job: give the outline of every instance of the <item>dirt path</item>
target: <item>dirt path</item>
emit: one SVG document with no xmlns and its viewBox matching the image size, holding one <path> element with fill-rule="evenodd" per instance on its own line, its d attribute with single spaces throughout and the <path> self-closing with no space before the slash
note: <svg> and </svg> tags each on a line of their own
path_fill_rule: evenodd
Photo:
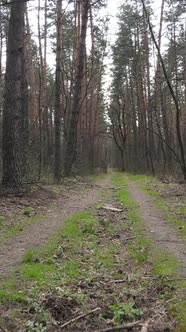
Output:
<svg viewBox="0 0 186 332">
<path fill-rule="evenodd" d="M 21 260 L 26 250 L 42 245 L 50 239 L 55 232 L 64 222 L 68 218 L 75 213 L 87 210 L 101 201 L 100 190 L 107 190 L 109 187 L 109 182 L 107 177 L 106 179 L 98 184 L 94 184 L 91 188 L 83 192 L 70 190 L 67 195 L 59 198 L 56 207 L 48 209 L 46 218 L 44 220 L 34 224 L 26 226 L 23 231 L 13 238 L 8 241 L 0 247 L 0 278 L 5 277 Z M 132 195 L 133 200 L 139 205 L 139 212 L 142 218 L 144 224 L 147 231 L 146 235 L 155 242 L 158 247 L 165 249 L 183 265 L 183 273 L 186 273 L 186 246 L 182 239 L 177 234 L 173 226 L 169 224 L 163 219 L 160 211 L 154 207 L 152 199 L 138 188 L 137 184 L 133 182 L 129 182 L 129 189 Z"/>
<path fill-rule="evenodd" d="M 74 214 L 89 209 L 94 205 L 99 202 L 100 198 L 100 190 L 106 189 L 108 185 L 107 180 L 103 180 L 97 184 L 93 184 L 92 188 L 87 190 L 83 192 L 79 191 L 70 190 L 66 196 L 60 197 L 56 207 L 48 210 L 46 218 L 42 221 L 39 222 L 32 225 L 26 226 L 22 232 L 13 238 L 9 240 L 5 245 L 3 244 L 0 248 L 0 278 L 5 277 L 21 260 L 24 254 L 27 249 L 35 247 L 40 246 L 49 240 L 55 232 L 64 222 L 68 218 Z"/>
<path fill-rule="evenodd" d="M 169 223 L 164 220 L 161 213 L 158 209 L 154 207 L 154 204 L 151 197 L 150 197 L 141 190 L 135 182 L 129 182 L 128 187 L 131 193 L 133 199 L 138 205 L 139 213 L 142 219 L 144 225 L 147 230 L 147 236 L 156 243 L 157 247 L 164 249 L 168 252 L 182 264 L 183 268 L 181 274 L 185 275 L 186 271 L 186 245 L 182 239 L 177 233 L 174 227 Z"/>
</svg>

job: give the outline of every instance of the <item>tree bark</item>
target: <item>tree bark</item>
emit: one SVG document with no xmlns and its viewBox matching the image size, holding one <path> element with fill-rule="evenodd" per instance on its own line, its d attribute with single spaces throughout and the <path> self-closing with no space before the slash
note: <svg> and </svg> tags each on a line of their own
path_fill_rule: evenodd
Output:
<svg viewBox="0 0 186 332">
<path fill-rule="evenodd" d="M 31 42 L 31 34 L 29 22 L 28 13 L 28 9 L 26 9 L 26 20 L 27 40 L 27 52 L 28 58 L 29 72 L 30 92 L 30 106 L 29 104 L 30 112 L 31 130 L 31 134 L 34 141 L 38 133 L 38 104 L 36 79 L 36 75 L 35 68 L 33 60 L 33 52 Z"/>
<path fill-rule="evenodd" d="M 54 121 L 55 127 L 55 150 L 54 171 L 54 178 L 57 183 L 60 180 L 61 176 L 62 157 L 61 136 L 62 108 L 62 74 L 62 0 L 58 0 L 57 3 L 57 21 L 56 25 L 57 35 L 56 61 L 55 85 L 56 86 L 55 105 Z"/>
<path fill-rule="evenodd" d="M 3 121 L 3 174 L 2 185 L 9 187 L 13 187 L 20 186 L 22 182 L 22 173 L 21 166 L 23 158 L 21 144 L 21 128 L 22 96 L 22 79 L 23 67 L 22 63 L 24 56 L 24 24 L 25 2 L 18 0 L 16 2 L 11 4 L 11 9 L 8 33 L 7 58 L 5 82 L 4 98 Z"/>
<path fill-rule="evenodd" d="M 80 37 L 79 44 L 79 52 L 78 59 L 77 68 L 75 76 L 74 89 L 72 108 L 71 115 L 70 124 L 69 129 L 67 135 L 66 149 L 65 153 L 64 174 L 65 176 L 69 176 L 71 173 L 76 151 L 77 133 L 79 114 L 80 114 L 81 102 L 82 83 L 84 71 L 84 62 L 86 43 L 86 37 L 88 17 L 89 5 L 89 0 L 82 0 L 82 21 Z"/>
</svg>

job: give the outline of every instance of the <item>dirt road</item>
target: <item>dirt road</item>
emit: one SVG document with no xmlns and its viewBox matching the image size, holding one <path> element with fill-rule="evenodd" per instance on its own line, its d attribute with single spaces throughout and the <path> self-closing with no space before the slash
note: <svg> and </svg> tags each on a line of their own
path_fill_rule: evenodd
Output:
<svg viewBox="0 0 186 332">
<path fill-rule="evenodd" d="M 0 250 L 0 278 L 6 276 L 21 260 L 25 252 L 30 248 L 40 246 L 49 240 L 56 231 L 64 222 L 64 221 L 75 213 L 89 209 L 99 203 L 101 199 L 100 190 L 109 190 L 109 176 L 104 180 L 99 182 L 99 184 L 93 184 L 93 186 L 85 191 L 72 190 L 68 192 L 68 195 L 60 197 L 55 207 L 48 209 L 47 214 L 44 220 L 31 225 L 26 226 L 21 233 L 8 240 L 6 244 L 1 245 Z M 133 199 L 137 204 L 139 213 L 146 230 L 146 236 L 155 242 L 158 248 L 165 249 L 183 265 L 182 273 L 185 274 L 186 270 L 186 246 L 183 240 L 179 237 L 174 228 L 174 226 L 167 223 L 162 216 L 160 211 L 155 207 L 151 197 L 146 194 L 133 182 L 129 182 L 128 186 Z"/>
<path fill-rule="evenodd" d="M 144 193 L 138 186 L 135 182 L 129 182 L 128 187 L 131 193 L 133 200 L 137 203 L 138 207 L 138 212 L 145 227 L 146 231 L 146 236 L 150 238 L 154 242 L 155 242 L 158 248 L 164 249 L 168 252 L 182 264 L 183 269 L 181 269 L 181 274 L 182 272 L 184 276 L 186 272 L 186 245 L 181 237 L 177 233 L 173 225 L 167 222 L 163 217 L 161 212 L 155 207 L 151 197 Z"/>
<path fill-rule="evenodd" d="M 100 197 L 100 191 L 106 189 L 108 185 L 106 180 L 99 182 L 99 184 L 93 184 L 91 188 L 87 189 L 84 191 L 81 190 L 77 191 L 72 190 L 68 192 L 68 195 L 60 197 L 57 203 L 56 207 L 49 208 L 47 212 L 47 216 L 43 220 L 31 225 L 26 226 L 21 233 L 7 241 L 8 242 L 0 247 L 0 278 L 6 276 L 21 260 L 25 252 L 30 248 L 40 246 L 49 240 L 58 228 L 62 226 L 66 219 L 76 213 L 87 210 L 99 203 Z"/>
</svg>

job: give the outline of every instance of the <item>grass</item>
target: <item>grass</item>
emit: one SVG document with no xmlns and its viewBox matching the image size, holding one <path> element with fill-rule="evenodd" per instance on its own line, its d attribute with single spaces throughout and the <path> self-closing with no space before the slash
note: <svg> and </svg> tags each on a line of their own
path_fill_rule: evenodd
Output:
<svg viewBox="0 0 186 332">
<path fill-rule="evenodd" d="M 153 177 L 151 176 L 144 175 L 134 174 L 126 173 L 126 176 L 132 181 L 133 181 L 144 184 L 144 183 L 148 183 L 148 182 L 153 180 Z"/>
<path fill-rule="evenodd" d="M 24 255 L 22 261 L 24 263 L 32 263 L 34 261 L 35 257 L 35 253 L 33 249 L 28 249 Z"/>
<path fill-rule="evenodd" d="M 125 173 L 113 173 L 110 180 L 111 182 L 111 184 L 119 186 L 126 186 L 127 184 L 127 180 L 124 174 Z"/>
<path fill-rule="evenodd" d="M 23 214 L 28 216 L 33 212 L 33 208 L 31 207 L 26 207 L 24 210 Z"/>
<path fill-rule="evenodd" d="M 27 280 L 30 279 L 38 282 L 38 285 L 42 285 L 47 282 L 47 281 L 50 277 L 51 274 L 55 272 L 55 270 L 53 266 L 45 263 L 39 262 L 35 263 L 29 262 L 31 263 L 25 263 L 22 267 L 21 271 L 23 276 L 23 279 Z"/>
<path fill-rule="evenodd" d="M 118 198 L 121 203 L 125 206 L 126 206 L 131 209 L 135 208 L 137 207 L 136 203 L 132 200 L 129 194 L 129 192 L 127 188 L 123 188 L 125 189 L 120 189 L 118 192 Z"/>
<path fill-rule="evenodd" d="M 167 252 L 164 250 L 158 250 L 156 249 L 152 255 L 153 261 L 154 259 L 153 268 L 154 274 L 158 276 L 169 276 L 167 277 L 175 276 L 177 273 L 179 266 L 178 261 L 174 258 Z"/>
<path fill-rule="evenodd" d="M 1 282 L 0 298 L 0 302 L 3 304 L 5 304 L 9 302 L 19 303 L 20 302 L 25 302 L 26 300 L 26 293 L 25 291 L 20 289 L 21 290 L 16 289 L 16 282 L 14 278 L 12 278 Z"/>
</svg>

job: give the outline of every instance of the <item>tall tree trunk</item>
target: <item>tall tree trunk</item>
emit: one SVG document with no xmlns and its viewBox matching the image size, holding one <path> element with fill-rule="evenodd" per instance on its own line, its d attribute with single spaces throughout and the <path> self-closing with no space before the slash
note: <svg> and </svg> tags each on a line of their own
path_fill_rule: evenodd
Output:
<svg viewBox="0 0 186 332">
<path fill-rule="evenodd" d="M 166 110 L 164 106 L 162 92 L 161 76 L 161 72 L 160 61 L 159 56 L 157 56 L 156 70 L 155 75 L 155 117 L 158 131 L 161 136 L 162 136 L 161 116 L 166 140 L 168 137 L 168 128 L 166 125 L 167 121 L 166 116 Z M 165 0 L 162 0 L 161 6 L 161 10 L 159 26 L 158 42 L 158 46 L 161 51 L 162 30 L 163 24 L 163 20 L 164 8 Z M 165 151 L 164 144 L 161 140 L 159 143 L 161 147 L 162 155 L 164 160 L 163 171 L 163 177 L 165 173 L 167 160 Z M 159 147 L 157 150 L 157 157 L 159 163 Z M 169 140 L 166 141 L 169 142 Z"/>
<path fill-rule="evenodd" d="M 155 175 L 154 172 L 153 160 L 155 156 L 154 142 L 153 131 L 153 122 L 151 101 L 151 94 L 150 75 L 150 69 L 149 52 L 150 54 L 149 47 L 149 43 L 148 26 L 147 21 L 145 15 L 145 13 L 143 13 L 144 25 L 144 39 L 145 55 L 146 75 L 146 88 L 145 86 L 146 94 L 146 101 L 145 101 L 147 113 L 147 118 L 149 130 L 147 133 L 148 138 L 147 143 L 147 152 L 149 156 L 150 163 L 153 175 Z"/>
<path fill-rule="evenodd" d="M 2 17 L 2 12 L 0 7 L 0 159 L 2 162 L 2 111 L 3 95 L 2 90 L 3 86 L 2 71 L 2 62 L 3 44 L 3 34 Z M 0 173 L 1 171 L 2 164 L 0 161 Z"/>
<path fill-rule="evenodd" d="M 34 140 L 35 140 L 37 135 L 38 135 L 38 100 L 37 96 L 36 77 L 35 68 L 33 60 L 33 54 L 31 42 L 31 34 L 29 22 L 28 13 L 28 9 L 26 9 L 26 19 L 27 39 L 27 52 L 28 58 L 29 72 L 30 92 L 30 116 L 31 128 L 31 132 L 33 139 Z"/>
<path fill-rule="evenodd" d="M 28 90 L 27 69 L 27 47 L 26 42 L 27 44 L 26 37 L 26 33 L 24 33 L 23 47 L 23 51 L 21 67 L 21 112 L 20 116 L 21 122 L 21 143 L 22 147 L 21 150 L 22 161 L 21 159 L 22 167 L 21 171 L 23 177 L 26 176 L 27 168 L 27 156 L 29 148 L 29 123 L 28 102 Z"/>
<path fill-rule="evenodd" d="M 43 128 L 43 166 L 47 166 L 48 165 L 49 153 L 49 135 L 48 118 L 48 114 L 47 95 L 47 46 L 47 0 L 45 0 L 44 11 L 44 44 L 43 61 L 41 62 L 42 68 L 42 101 L 43 117 L 42 122 Z"/>
<path fill-rule="evenodd" d="M 62 97 L 62 0 L 58 0 L 57 3 L 57 21 L 56 25 L 57 35 L 56 61 L 56 65 L 55 84 L 56 88 L 55 103 L 55 111 L 54 115 L 55 131 L 55 150 L 54 171 L 54 177 L 56 182 L 60 181 L 61 175 L 62 157 L 61 136 L 62 108 L 62 102 L 64 102 L 61 97 Z"/>
<path fill-rule="evenodd" d="M 90 87 L 90 93 L 89 110 L 88 115 L 89 113 L 89 118 L 88 126 L 89 128 L 87 138 L 89 145 L 88 149 L 89 165 L 90 169 L 93 170 L 94 164 L 94 136 L 93 138 L 94 132 L 93 134 L 94 128 L 94 123 L 95 123 L 94 119 L 95 109 L 95 80 L 96 76 L 95 63 L 95 47 L 94 42 L 95 44 L 94 37 L 94 30 L 93 21 L 92 8 L 90 8 L 90 21 L 91 41 L 91 68 Z"/>
<path fill-rule="evenodd" d="M 42 132 L 42 93 L 43 89 L 42 91 L 43 66 L 42 46 L 41 42 L 41 38 L 40 19 L 40 10 L 41 12 L 40 0 L 38 0 L 38 34 L 39 52 L 39 59 L 38 64 L 39 68 L 38 72 L 39 74 L 39 78 L 38 97 L 38 102 L 39 120 L 39 160 L 38 175 L 38 179 L 39 181 L 41 177 L 42 165 L 43 149 Z"/>
<path fill-rule="evenodd" d="M 71 115 L 69 130 L 67 134 L 67 138 L 65 155 L 64 172 L 65 176 L 69 176 L 71 173 L 74 160 L 76 151 L 77 133 L 78 123 L 79 113 L 80 115 L 81 101 L 82 81 L 84 72 L 83 67 L 84 69 L 84 62 L 86 43 L 86 35 L 88 18 L 89 4 L 89 0 L 82 0 L 82 21 L 80 38 L 79 43 L 79 52 L 78 59 L 77 68 L 75 76 L 74 89 L 72 108 Z"/>
<path fill-rule="evenodd" d="M 24 24 L 25 2 L 18 0 L 16 2 L 11 4 L 11 10 L 8 33 L 7 58 L 5 82 L 4 104 L 3 115 L 3 175 L 2 184 L 6 186 L 19 186 L 22 182 L 22 171 L 21 167 L 23 158 L 22 154 L 21 139 L 21 128 L 22 100 L 22 87 L 23 79 L 22 81 L 23 66 L 22 64 L 24 56 Z"/>
</svg>

